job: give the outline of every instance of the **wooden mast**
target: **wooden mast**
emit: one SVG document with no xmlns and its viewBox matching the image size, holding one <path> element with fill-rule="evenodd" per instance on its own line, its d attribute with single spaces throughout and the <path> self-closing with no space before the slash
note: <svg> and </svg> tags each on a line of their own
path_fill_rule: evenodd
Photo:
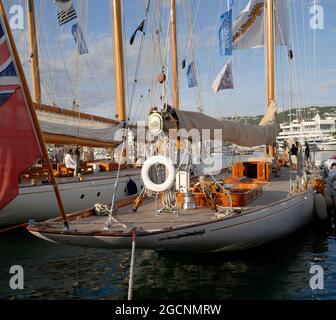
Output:
<svg viewBox="0 0 336 320">
<path fill-rule="evenodd" d="M 180 105 L 179 92 L 179 83 L 178 62 L 178 56 L 177 35 L 177 27 L 176 6 L 176 0 L 171 0 L 170 7 L 170 11 L 171 31 L 171 35 L 172 57 L 172 70 L 173 92 L 173 107 L 177 109 L 179 109 Z"/>
<path fill-rule="evenodd" d="M 19 74 L 23 89 L 29 109 L 32 120 L 39 143 L 45 164 L 48 170 L 50 180 L 53 186 L 60 212 L 64 221 L 65 227 L 69 227 L 66 216 L 65 211 L 58 188 L 57 184 L 47 150 L 43 136 L 36 113 L 34 107 L 31 95 L 30 94 L 29 88 L 19 56 L 9 24 L 3 4 L 2 0 L 0 0 L 0 13 L 2 17 L 8 37 L 12 51 L 14 60 Z"/>
<path fill-rule="evenodd" d="M 30 53 L 31 71 L 32 79 L 33 95 L 33 99 L 37 104 L 41 104 L 41 93 L 40 72 L 39 67 L 38 48 L 38 44 L 36 30 L 35 15 L 34 0 L 27 0 L 27 13 L 28 27 L 29 43 Z"/>
<path fill-rule="evenodd" d="M 125 91 L 124 68 L 123 48 L 122 35 L 122 21 L 121 4 L 121 0 L 112 0 L 113 21 L 114 31 L 114 54 L 116 74 L 115 87 L 116 100 L 117 108 L 117 119 L 120 121 L 126 121 L 125 102 Z"/>
<path fill-rule="evenodd" d="M 274 0 L 268 0 L 265 2 L 266 8 L 265 16 L 266 26 L 266 34 L 265 38 L 266 40 L 266 46 L 265 51 L 266 49 L 267 75 L 267 100 L 268 108 L 270 108 L 271 104 L 275 99 L 275 49 L 274 18 Z M 274 146 L 268 146 L 268 152 L 269 156 L 274 157 Z"/>
</svg>

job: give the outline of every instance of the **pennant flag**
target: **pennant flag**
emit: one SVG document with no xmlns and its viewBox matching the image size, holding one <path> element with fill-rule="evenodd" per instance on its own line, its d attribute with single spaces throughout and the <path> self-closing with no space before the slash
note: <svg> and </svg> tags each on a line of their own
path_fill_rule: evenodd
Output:
<svg viewBox="0 0 336 320">
<path fill-rule="evenodd" d="M 220 73 L 215 80 L 212 86 L 213 91 L 216 93 L 220 91 L 221 90 L 229 89 L 233 89 L 234 87 L 233 78 L 232 65 L 232 61 L 231 58 L 221 71 Z"/>
<path fill-rule="evenodd" d="M 142 32 L 144 35 L 144 29 L 146 20 L 143 20 L 134 32 L 130 39 L 130 45 L 134 45 L 133 44 L 135 40 L 135 38 L 138 32 Z"/>
<path fill-rule="evenodd" d="M 72 33 L 75 41 L 77 45 L 77 49 L 79 54 L 81 55 L 88 54 L 88 50 L 84 36 L 80 27 L 78 23 L 77 23 L 72 26 Z"/>
<path fill-rule="evenodd" d="M 256 48 L 264 46 L 264 31 L 265 25 L 264 21 L 265 9 L 265 0 L 250 0 L 233 24 L 232 36 L 233 48 L 235 50 L 252 48 Z M 275 34 L 276 38 L 275 41 L 276 45 L 287 45 L 286 14 L 286 0 L 275 0 L 275 16 L 274 20 L 275 28 Z"/>
<path fill-rule="evenodd" d="M 0 19 L 0 120 L 0 209 L 3 208 L 13 200 L 18 194 L 18 183 L 19 177 L 24 171 L 28 169 L 41 158 L 41 152 L 39 144 L 24 93 L 9 43 L 4 23 L 2 17 Z"/>
<path fill-rule="evenodd" d="M 224 56 L 225 55 L 232 55 L 232 9 L 231 9 L 225 13 L 221 16 L 221 19 L 222 23 L 219 32 L 219 39 L 220 55 Z"/>
<path fill-rule="evenodd" d="M 190 88 L 197 87 L 197 81 L 194 70 L 194 62 L 192 61 L 189 65 L 187 70 L 188 86 Z"/>
<path fill-rule="evenodd" d="M 77 18 L 77 16 L 76 12 L 72 3 L 72 1 L 69 1 L 64 4 L 67 6 L 67 7 L 58 13 L 58 16 L 57 14 L 59 25 L 61 26 Z M 69 2 L 70 4 L 70 6 L 68 8 Z"/>
</svg>

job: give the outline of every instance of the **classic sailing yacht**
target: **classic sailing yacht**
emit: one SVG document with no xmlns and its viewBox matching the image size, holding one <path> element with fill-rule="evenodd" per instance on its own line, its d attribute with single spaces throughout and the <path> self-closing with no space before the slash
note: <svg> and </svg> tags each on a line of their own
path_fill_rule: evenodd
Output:
<svg viewBox="0 0 336 320">
<path fill-rule="evenodd" d="M 312 220 L 314 208 L 314 191 L 305 176 L 299 176 L 292 184 L 291 173 L 287 168 L 282 168 L 281 176 L 274 176 L 275 162 L 273 145 L 279 132 L 275 101 L 274 50 L 275 43 L 274 20 L 274 0 L 251 1 L 258 4 L 258 10 L 265 13 L 266 44 L 265 49 L 267 65 L 268 111 L 259 126 L 243 125 L 226 121 L 221 121 L 196 112 L 179 111 L 178 69 L 176 44 L 176 0 L 171 0 L 171 14 L 173 82 L 173 108 L 165 105 L 162 111 L 154 109 L 149 118 L 149 129 L 156 135 L 171 129 L 222 129 L 222 139 L 247 147 L 264 144 L 268 145 L 268 157 L 235 164 L 232 169 L 232 176 L 200 177 L 198 182 L 191 181 L 188 169 L 175 168 L 172 159 L 164 155 L 158 155 L 148 159 L 142 169 L 142 177 L 145 187 L 144 192 L 136 199 L 127 199 L 104 211 L 93 209 L 68 215 L 42 223 L 31 223 L 28 229 L 31 233 L 45 240 L 61 244 L 90 247 L 109 248 L 129 248 L 136 238 L 137 247 L 157 250 L 226 252 L 249 249 L 284 237 L 300 229 Z M 163 184 L 154 183 L 150 176 L 151 168 L 159 164 L 166 168 L 166 178 Z M 121 47 L 120 0 L 114 0 L 116 38 Z"/>
<path fill-rule="evenodd" d="M 116 131 L 120 130 L 122 122 L 126 120 L 125 109 L 125 99 L 117 100 L 117 108 L 118 120 L 113 120 L 80 112 L 42 104 L 41 83 L 35 13 L 34 0 L 26 0 L 32 84 L 32 97 L 39 122 L 44 138 L 44 142 L 50 145 L 55 145 L 81 146 L 113 149 L 121 143 L 114 141 Z M 111 194 L 117 188 L 116 198 L 120 199 L 129 195 L 126 188 L 131 176 L 139 191 L 143 187 L 139 169 L 131 168 L 122 168 L 122 173 L 118 178 L 118 187 L 116 188 L 116 179 L 118 166 L 107 160 L 103 163 L 91 163 L 91 166 L 100 166 L 107 171 L 97 173 L 92 171 L 81 180 L 61 175 L 57 179 L 64 206 L 68 212 L 83 210 L 93 206 L 97 202 L 107 203 L 111 201 Z M 44 184 L 40 182 L 46 178 L 47 170 L 26 170 L 26 177 L 20 185 L 18 196 L 3 208 L 0 207 L 0 229 L 10 226 L 24 224 L 30 219 L 40 221 L 56 217 L 59 213 L 51 183 Z M 120 78 L 123 74 L 119 71 L 124 67 L 121 58 L 115 53 L 117 70 L 116 92 L 118 97 L 122 97 L 125 93 L 119 93 L 125 89 L 119 86 L 124 80 Z"/>
</svg>

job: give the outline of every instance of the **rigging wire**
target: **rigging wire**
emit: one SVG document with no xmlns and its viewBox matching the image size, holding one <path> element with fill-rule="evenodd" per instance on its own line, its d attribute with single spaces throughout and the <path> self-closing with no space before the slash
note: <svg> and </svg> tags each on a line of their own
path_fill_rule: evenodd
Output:
<svg viewBox="0 0 336 320">
<path fill-rule="evenodd" d="M 44 49 L 43 54 L 39 55 L 46 58 L 41 60 L 45 67 L 47 72 L 48 78 L 44 82 L 45 86 L 49 88 L 48 90 L 50 96 L 51 91 L 50 87 L 55 88 L 53 92 L 54 92 L 53 104 L 57 105 L 59 102 L 56 96 L 59 97 L 57 93 L 62 92 L 63 94 L 64 102 L 61 104 L 67 105 L 67 94 L 66 96 L 67 89 L 70 89 L 72 97 L 74 92 L 71 82 L 71 77 L 66 63 L 67 59 L 62 45 L 61 46 L 62 38 L 63 34 L 55 30 L 58 29 L 58 25 L 54 23 L 50 23 L 50 21 L 53 21 L 57 15 L 57 7 L 53 6 L 51 16 L 44 18 L 48 20 L 46 21 L 41 20 L 39 26 L 39 30 L 43 35 L 42 39 L 44 45 Z M 45 25 L 50 25 L 51 27 L 50 34 L 56 35 L 57 41 L 55 41 L 56 49 L 54 52 L 60 52 L 61 56 L 60 57 L 61 62 L 63 65 L 63 73 L 65 77 L 65 81 L 62 81 L 62 85 L 67 84 L 64 89 L 59 86 L 59 82 L 60 78 L 55 76 L 55 74 L 59 68 L 59 62 L 58 58 L 51 57 L 49 50 L 50 46 L 47 39 L 49 38 Z M 41 14 L 37 16 L 45 17 L 46 15 Z"/>
<path fill-rule="evenodd" d="M 203 61 L 205 61 L 204 65 L 205 69 L 205 73 L 201 72 L 206 79 L 206 83 L 212 83 L 211 75 L 219 74 L 215 64 L 214 60 L 217 60 L 213 58 L 214 51 L 216 56 L 218 55 L 217 45 L 218 43 L 218 35 L 217 31 L 219 30 L 221 24 L 220 19 L 216 19 L 216 23 L 214 27 L 210 30 L 208 35 L 204 33 L 209 29 L 205 27 L 202 28 L 201 24 L 199 22 L 198 29 L 199 29 L 198 33 L 199 37 L 196 39 L 198 48 L 201 49 L 203 44 L 210 43 L 210 47 L 208 45 L 207 56 L 203 50 L 199 50 L 201 56 Z M 213 94 L 210 88 L 206 91 L 208 92 L 207 97 L 213 101 L 212 105 L 216 108 L 215 112 L 217 115 L 222 113 L 223 109 L 221 106 L 225 104 L 224 95 L 218 94 Z M 219 16 L 222 11 L 224 7 L 224 0 L 220 0 L 217 12 Z"/>
<path fill-rule="evenodd" d="M 196 76 L 197 81 L 197 85 L 195 90 L 196 94 L 198 109 L 199 112 L 204 112 L 204 107 L 203 98 L 201 90 L 201 86 L 200 75 L 199 69 L 198 62 L 195 56 L 195 52 L 192 38 L 193 36 L 194 28 L 200 5 L 200 0 L 198 0 L 198 3 L 196 8 L 195 15 L 193 20 L 193 22 L 190 14 L 191 10 L 189 1 L 185 0 L 184 2 L 185 22 L 186 27 L 188 36 L 186 51 L 184 60 L 186 59 L 188 50 L 190 49 L 191 54 L 193 63 L 194 65 L 194 72 Z"/>
<path fill-rule="evenodd" d="M 190 14 L 187 18 L 186 16 L 186 26 L 190 27 L 189 28 L 187 36 L 187 39 L 185 51 L 184 56 L 183 54 L 184 59 L 186 59 L 188 55 L 188 51 L 191 46 L 192 38 L 195 27 L 196 22 L 200 6 L 200 0 L 198 0 L 198 1 L 195 12 L 193 21 L 191 21 L 191 19 Z M 184 0 L 184 7 L 185 15 L 190 12 L 191 8 L 190 9 L 190 4 L 188 0 Z M 191 23 L 191 27 L 190 25 Z"/>
<path fill-rule="evenodd" d="M 169 17 L 168 27 L 166 33 L 166 37 L 164 50 L 162 62 L 162 69 L 163 71 L 167 69 L 166 73 L 165 71 L 166 76 L 166 80 L 163 85 L 162 88 L 163 92 L 162 95 L 165 100 L 165 103 L 167 103 L 168 95 L 167 84 L 170 82 L 169 71 L 166 67 L 167 63 L 167 58 L 170 47 L 170 37 L 169 37 L 171 30 L 171 17 Z M 158 83 L 156 86 L 155 94 L 153 98 L 153 102 L 152 105 L 156 105 L 155 104 L 157 100 L 159 90 L 161 86 L 162 85 Z"/>
<path fill-rule="evenodd" d="M 145 41 L 145 35 L 147 31 L 147 27 L 148 17 L 150 6 L 151 0 L 147 0 L 147 2 L 145 14 L 145 24 L 143 32 L 141 38 L 139 51 L 137 59 L 136 69 L 135 71 L 134 82 L 132 87 L 129 105 L 129 111 L 128 118 L 130 121 L 130 114 L 132 110 L 134 101 L 135 91 L 137 87 L 138 81 L 138 77 L 140 69 L 140 65 L 142 60 L 144 41 Z"/>
<path fill-rule="evenodd" d="M 307 88 L 308 86 L 308 78 L 307 76 L 309 72 L 308 64 L 307 51 L 307 41 L 305 36 L 303 36 L 303 48 L 304 64 L 304 68 L 306 76 L 302 78 L 304 78 L 305 87 Z M 304 35 L 306 34 L 305 29 L 306 22 L 304 6 L 304 0 L 301 0 L 301 4 L 302 10 L 301 8 L 302 17 L 301 15 L 302 25 L 302 34 Z"/>
<path fill-rule="evenodd" d="M 317 83 L 316 74 L 316 69 L 317 71 L 316 64 L 316 58 L 317 54 L 316 49 L 316 28 L 314 28 L 313 33 L 313 70 L 313 98 L 314 106 L 316 106 L 316 81 Z M 316 7 L 316 0 L 314 0 L 313 5 L 315 9 Z"/>
<path fill-rule="evenodd" d="M 299 116 L 300 114 L 300 122 L 301 116 L 301 112 L 302 108 L 304 105 L 303 83 L 303 81 L 298 82 L 297 67 L 295 70 L 295 80 L 297 99 L 297 112 Z M 295 33 L 296 37 L 297 47 L 299 47 L 299 42 L 300 36 L 299 38 L 298 23 L 296 18 L 295 20 Z M 302 62 L 301 55 L 298 55 L 297 59 L 298 63 L 298 67 L 302 66 Z M 294 2 L 293 6 L 294 8 L 294 16 L 297 17 L 297 6 Z M 300 91 L 301 93 L 301 100 L 300 97 Z"/>
<path fill-rule="evenodd" d="M 292 117 L 294 105 L 293 106 L 293 101 L 295 93 L 295 86 L 294 81 L 295 83 L 295 78 L 294 74 L 295 72 L 294 61 L 289 61 L 289 80 L 290 100 L 290 117 L 291 131 L 292 129 Z M 293 20 L 291 12 L 292 12 L 291 8 L 290 3 L 287 3 L 289 16 L 289 21 L 291 36 L 291 43 L 290 47 L 296 52 L 297 47 L 294 41 L 293 42 L 294 35 L 293 24 Z"/>
</svg>

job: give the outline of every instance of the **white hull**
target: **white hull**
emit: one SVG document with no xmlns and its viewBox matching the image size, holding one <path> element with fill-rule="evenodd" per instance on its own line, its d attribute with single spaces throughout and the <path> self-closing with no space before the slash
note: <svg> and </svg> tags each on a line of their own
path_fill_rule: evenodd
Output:
<svg viewBox="0 0 336 320">
<path fill-rule="evenodd" d="M 47 220 L 59 216 L 59 211 L 52 185 L 42 185 L 33 187 L 20 187 L 18 196 L 7 206 L 0 211 L 0 228 L 25 223 L 30 219 L 37 221 Z M 66 212 L 72 212 L 84 210 L 91 207 L 98 202 L 107 203 L 111 203 L 112 194 L 115 187 L 115 175 L 109 177 L 96 179 L 89 179 L 82 181 L 60 183 L 59 187 L 61 195 Z M 127 196 L 125 189 L 128 182 L 129 178 L 123 173 L 117 188 L 117 194 L 116 201 Z M 136 183 L 138 188 L 140 192 L 142 184 L 140 176 L 140 171 L 135 175 L 133 170 L 133 174 L 129 173 L 132 178 Z"/>
<path fill-rule="evenodd" d="M 243 250 L 255 247 L 282 238 L 291 234 L 308 224 L 312 220 L 314 212 L 314 191 L 310 190 L 297 196 L 289 198 L 266 207 L 252 210 L 246 213 L 231 218 L 216 220 L 211 220 L 206 223 L 195 225 L 189 225 L 172 230 L 172 229 L 142 232 L 138 232 L 136 243 L 137 248 L 159 250 L 189 251 L 204 252 L 227 252 Z M 43 232 L 36 230 L 32 226 L 29 230 L 35 235 L 45 240 L 61 244 L 80 246 L 87 247 L 116 249 L 125 248 L 130 248 L 132 235 L 130 233 L 121 235 L 117 234 L 81 235 L 74 233 L 59 233 L 44 231 Z"/>
<path fill-rule="evenodd" d="M 325 151 L 336 151 L 336 143 L 321 143 L 323 144 L 319 144 L 315 145 L 320 149 L 318 150 Z"/>
</svg>

